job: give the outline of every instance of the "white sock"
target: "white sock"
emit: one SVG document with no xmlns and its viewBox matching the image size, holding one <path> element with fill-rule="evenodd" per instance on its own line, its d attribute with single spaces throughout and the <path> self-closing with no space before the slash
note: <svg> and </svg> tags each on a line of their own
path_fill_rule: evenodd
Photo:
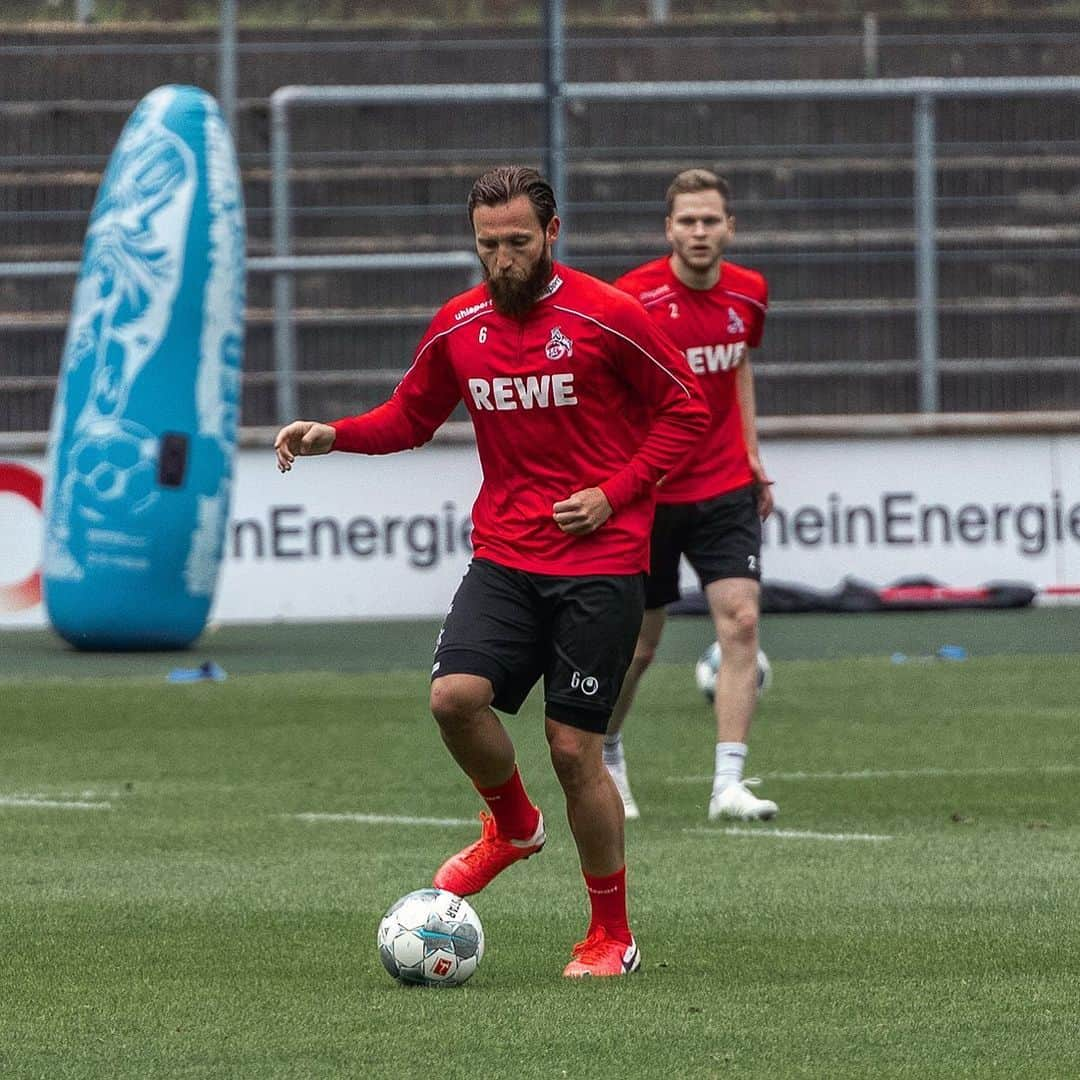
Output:
<svg viewBox="0 0 1080 1080">
<path fill-rule="evenodd" d="M 736 742 L 717 742 L 715 752 L 715 770 L 713 788 L 714 792 L 719 792 L 731 784 L 741 782 L 747 754 L 747 744 Z"/>
<path fill-rule="evenodd" d="M 618 766 L 623 764 L 624 756 L 622 744 L 621 731 L 611 734 L 604 735 L 603 746 L 603 760 L 605 765 Z"/>
</svg>

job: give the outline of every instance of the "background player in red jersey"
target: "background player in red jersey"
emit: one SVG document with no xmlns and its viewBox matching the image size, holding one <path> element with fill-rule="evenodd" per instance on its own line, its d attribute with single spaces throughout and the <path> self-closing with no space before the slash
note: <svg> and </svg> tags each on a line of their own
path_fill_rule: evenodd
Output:
<svg viewBox="0 0 1080 1080">
<path fill-rule="evenodd" d="M 507 166 L 484 174 L 475 182 L 467 205 L 486 282 L 450 300 L 436 315 L 390 400 L 365 414 L 328 425 L 300 420 L 283 427 L 275 442 L 278 467 L 288 472 L 296 456 L 344 450 L 374 455 L 422 445 L 463 399 L 474 426 L 484 481 L 473 509 L 473 556 L 436 643 L 430 703 L 446 746 L 488 806 L 479 840 L 443 863 L 433 883 L 463 896 L 478 892 L 506 867 L 541 850 L 546 840 L 543 816 L 524 791 L 510 736 L 492 708 L 515 714 L 538 679 L 544 679 L 546 734 L 592 906 L 589 927 L 563 973 L 568 976 L 621 975 L 637 969 L 641 959 L 627 920 L 622 802 L 602 760 L 602 738 L 634 649 L 644 605 L 644 582 L 656 483 L 703 436 L 709 413 L 685 360 L 633 299 L 608 284 L 551 261 L 559 226 L 552 189 L 534 169 Z"/>
<path fill-rule="evenodd" d="M 777 804 L 754 796 L 743 776 L 749 730 L 756 702 L 761 525 L 772 509 L 771 483 L 761 462 L 756 433 L 756 411 L 749 352 L 761 342 L 767 303 L 767 286 L 763 275 L 722 258 L 736 228 L 727 181 L 702 168 L 678 173 L 667 191 L 666 235 L 672 249 L 670 256 L 651 261 L 621 277 L 615 284 L 640 299 L 652 317 L 684 352 L 708 400 L 713 417 L 709 433 L 659 486 L 645 614 L 635 653 L 605 738 L 604 759 L 622 795 L 627 818 L 640 816 L 628 780 L 620 732 L 640 680 L 653 658 L 664 628 L 665 605 L 679 597 L 679 560 L 684 553 L 696 572 L 707 599 L 722 653 L 715 698 L 717 734 L 714 783 L 707 813 L 709 818 L 767 819 L 777 814 Z"/>
</svg>

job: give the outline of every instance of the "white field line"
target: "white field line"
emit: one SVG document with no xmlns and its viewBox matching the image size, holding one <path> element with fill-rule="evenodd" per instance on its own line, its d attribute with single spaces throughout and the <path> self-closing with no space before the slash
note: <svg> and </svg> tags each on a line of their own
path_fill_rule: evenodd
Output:
<svg viewBox="0 0 1080 1080">
<path fill-rule="evenodd" d="M 55 799 L 32 796 L 0 796 L 0 807 L 40 809 L 106 810 L 111 810 L 113 806 L 109 802 Z"/>
<path fill-rule="evenodd" d="M 315 823 L 338 822 L 363 824 L 419 826 L 434 827 L 475 826 L 477 819 L 438 818 L 356 813 L 332 813 L 304 812 L 300 813 L 282 815 L 290 818 Z"/>
<path fill-rule="evenodd" d="M 743 837 L 822 840 L 831 841 L 887 841 L 895 838 L 890 835 L 854 833 L 839 833 L 835 834 L 810 831 L 773 829 L 742 828 L 738 827 L 720 828 L 697 827 L 683 829 L 682 832 L 698 835 L 726 835 Z"/>
<path fill-rule="evenodd" d="M 904 779 L 974 776 L 994 776 L 1048 774 L 1071 774 L 1080 772 L 1080 764 L 1062 764 L 1058 765 L 1015 767 L 995 767 L 960 769 L 949 769 L 933 767 L 905 770 L 869 770 L 824 772 L 813 772 L 805 771 L 762 774 L 763 781 L 786 781 Z M 664 782 L 672 784 L 711 783 L 713 776 L 667 776 Z"/>
</svg>

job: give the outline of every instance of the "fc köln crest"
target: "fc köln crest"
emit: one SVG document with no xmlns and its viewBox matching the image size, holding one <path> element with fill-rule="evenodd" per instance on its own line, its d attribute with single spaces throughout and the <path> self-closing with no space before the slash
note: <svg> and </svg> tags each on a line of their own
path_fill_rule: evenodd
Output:
<svg viewBox="0 0 1080 1080">
<path fill-rule="evenodd" d="M 728 306 L 728 323 L 727 332 L 731 335 L 745 333 L 745 325 L 742 319 L 732 306 Z"/>
<path fill-rule="evenodd" d="M 546 357 L 552 361 L 556 361 L 573 356 L 573 342 L 563 334 L 560 328 L 556 327 L 552 329 L 550 339 L 545 348 Z"/>
</svg>

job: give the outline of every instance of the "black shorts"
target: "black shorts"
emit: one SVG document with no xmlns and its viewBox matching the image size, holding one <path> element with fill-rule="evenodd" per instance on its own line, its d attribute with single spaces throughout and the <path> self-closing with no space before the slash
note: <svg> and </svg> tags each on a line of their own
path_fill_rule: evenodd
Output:
<svg viewBox="0 0 1080 1080">
<path fill-rule="evenodd" d="M 581 730 L 604 733 L 633 653 L 644 609 L 644 575 L 550 576 L 512 569 L 483 559 L 473 560 L 458 588 L 436 643 L 432 679 L 449 674 L 474 674 L 488 679 L 494 687 L 494 708 L 514 715 L 540 677 L 544 678 L 546 715 Z"/>
<path fill-rule="evenodd" d="M 701 502 L 657 505 L 651 539 L 651 561 L 646 593 L 646 608 L 650 610 L 661 607 L 679 598 L 679 558 L 684 554 L 696 573 L 703 588 L 713 581 L 731 578 L 761 579 L 762 528 L 757 508 L 756 485 L 750 485 Z"/>
</svg>

